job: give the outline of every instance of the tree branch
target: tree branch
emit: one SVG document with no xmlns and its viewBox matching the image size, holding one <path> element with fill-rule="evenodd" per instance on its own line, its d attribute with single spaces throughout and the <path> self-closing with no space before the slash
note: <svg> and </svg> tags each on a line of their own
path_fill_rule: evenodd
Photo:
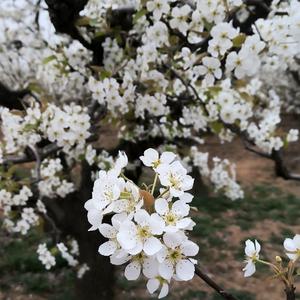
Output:
<svg viewBox="0 0 300 300">
<path fill-rule="evenodd" d="M 238 300 L 238 299 L 234 297 L 234 296 L 227 292 L 222 288 L 214 281 L 200 269 L 200 267 L 196 265 L 195 268 L 195 274 L 199 277 L 208 285 L 213 289 L 221 296 L 225 299 L 228 300 Z"/>
</svg>

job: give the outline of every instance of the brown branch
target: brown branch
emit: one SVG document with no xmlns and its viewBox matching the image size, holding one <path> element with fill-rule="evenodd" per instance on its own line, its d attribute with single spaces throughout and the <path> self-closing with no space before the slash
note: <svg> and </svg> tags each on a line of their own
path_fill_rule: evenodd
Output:
<svg viewBox="0 0 300 300">
<path fill-rule="evenodd" d="M 228 300 L 238 300 L 238 299 L 234 297 L 234 296 L 227 292 L 222 288 L 214 281 L 207 275 L 203 272 L 202 271 L 199 266 L 195 266 L 195 274 L 199 277 L 208 285 L 213 289 L 221 296 L 225 299 Z M 289 299 L 287 300 L 291 300 L 293 299 Z"/>
<path fill-rule="evenodd" d="M 289 287 L 286 287 L 285 291 L 286 295 L 286 299 L 289 300 L 294 300 L 296 299 L 295 290 L 296 289 L 293 285 Z"/>
<path fill-rule="evenodd" d="M 14 163 L 14 164 L 18 164 L 32 162 L 36 160 L 36 155 L 33 153 L 32 148 L 33 147 L 30 147 L 31 151 L 31 153 L 25 153 L 19 156 L 8 156 L 4 158 L 3 164 Z M 62 148 L 53 143 L 46 146 L 42 149 L 37 149 L 34 151 L 38 151 L 39 154 L 39 158 L 41 161 L 45 158 L 61 149 Z"/>
</svg>

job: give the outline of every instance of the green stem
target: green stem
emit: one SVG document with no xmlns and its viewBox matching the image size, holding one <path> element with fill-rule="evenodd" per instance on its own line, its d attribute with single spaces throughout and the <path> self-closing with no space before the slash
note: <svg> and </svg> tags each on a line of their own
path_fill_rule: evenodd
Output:
<svg viewBox="0 0 300 300">
<path fill-rule="evenodd" d="M 156 185 L 157 183 L 158 175 L 156 172 L 155 176 L 151 191 L 151 195 L 153 195 L 155 190 Z"/>
</svg>

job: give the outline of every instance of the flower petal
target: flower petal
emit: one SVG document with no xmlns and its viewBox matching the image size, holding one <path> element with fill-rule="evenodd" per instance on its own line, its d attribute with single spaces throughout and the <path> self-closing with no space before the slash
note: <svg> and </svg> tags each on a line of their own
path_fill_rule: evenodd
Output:
<svg viewBox="0 0 300 300">
<path fill-rule="evenodd" d="M 107 241 L 109 242 L 106 242 L 101 245 L 100 246 L 98 250 L 99 253 L 104 256 L 109 256 L 111 255 L 116 251 L 117 247 L 116 243 L 112 241 Z"/>
<path fill-rule="evenodd" d="M 150 256 L 155 254 L 160 251 L 161 247 L 162 249 L 162 245 L 158 238 L 152 237 L 150 237 L 145 241 L 143 249 L 146 254 Z"/>
<path fill-rule="evenodd" d="M 176 265 L 176 275 L 177 275 L 179 279 L 186 281 L 191 280 L 194 276 L 195 268 L 193 263 L 186 259 L 182 259 L 184 260 L 180 260 Z"/>
<path fill-rule="evenodd" d="M 153 278 L 149 280 L 148 280 L 147 284 L 147 288 L 150 294 L 153 294 L 159 287 L 160 283 L 158 279 L 154 278 Z"/>
<path fill-rule="evenodd" d="M 137 280 L 140 275 L 141 271 L 141 265 L 138 261 L 134 261 L 132 262 L 126 266 L 124 274 L 127 280 Z"/>
<path fill-rule="evenodd" d="M 155 200 L 155 209 L 157 213 L 161 215 L 165 215 L 169 210 L 169 205 L 167 200 L 162 198 L 158 198 L 160 199 Z"/>
</svg>

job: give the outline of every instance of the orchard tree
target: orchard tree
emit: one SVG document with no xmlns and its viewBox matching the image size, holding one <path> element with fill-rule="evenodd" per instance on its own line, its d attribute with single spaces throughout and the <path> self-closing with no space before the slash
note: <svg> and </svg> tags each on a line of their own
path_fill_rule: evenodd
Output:
<svg viewBox="0 0 300 300">
<path fill-rule="evenodd" d="M 195 224 L 189 215 L 192 198 L 191 189 L 197 192 L 204 183 L 223 193 L 231 200 L 241 199 L 245 195 L 236 178 L 235 164 L 200 151 L 208 135 L 216 135 L 222 143 L 229 143 L 236 139 L 242 140 L 246 149 L 274 162 L 274 173 L 287 180 L 300 180 L 300 176 L 287 168 L 284 153 L 289 144 L 298 140 L 298 130 L 294 129 L 284 132 L 281 125 L 281 116 L 285 113 L 299 113 L 300 4 L 299 0 L 180 0 L 3 0 L 0 4 L 0 67 L 0 107 L 1 130 L 0 153 L 0 206 L 3 216 L 3 228 L 13 235 L 26 235 L 34 226 L 39 226 L 46 232 L 37 249 L 37 256 L 48 271 L 55 266 L 57 257 L 61 256 L 77 273 L 77 299 L 113 299 L 113 265 L 126 264 L 125 277 L 129 280 L 136 280 L 142 272 L 147 279 L 147 287 L 150 293 L 158 292 L 159 298 L 167 295 L 171 280 L 189 281 L 195 273 L 225 299 L 235 299 L 203 272 L 193 257 L 198 253 L 198 246 L 187 237 Z M 293 280 L 300 251 L 299 235 L 285 240 L 284 245 L 290 264 L 285 268 L 279 256 L 273 264 L 259 259 L 260 244 L 247 240 L 245 276 L 253 275 L 257 263 L 268 264 L 285 285 L 287 299 L 295 299 Z M 118 133 L 118 145 L 107 151 L 100 142 L 102 127 Z M 148 177 L 145 183 L 139 182 L 142 172 Z"/>
</svg>

